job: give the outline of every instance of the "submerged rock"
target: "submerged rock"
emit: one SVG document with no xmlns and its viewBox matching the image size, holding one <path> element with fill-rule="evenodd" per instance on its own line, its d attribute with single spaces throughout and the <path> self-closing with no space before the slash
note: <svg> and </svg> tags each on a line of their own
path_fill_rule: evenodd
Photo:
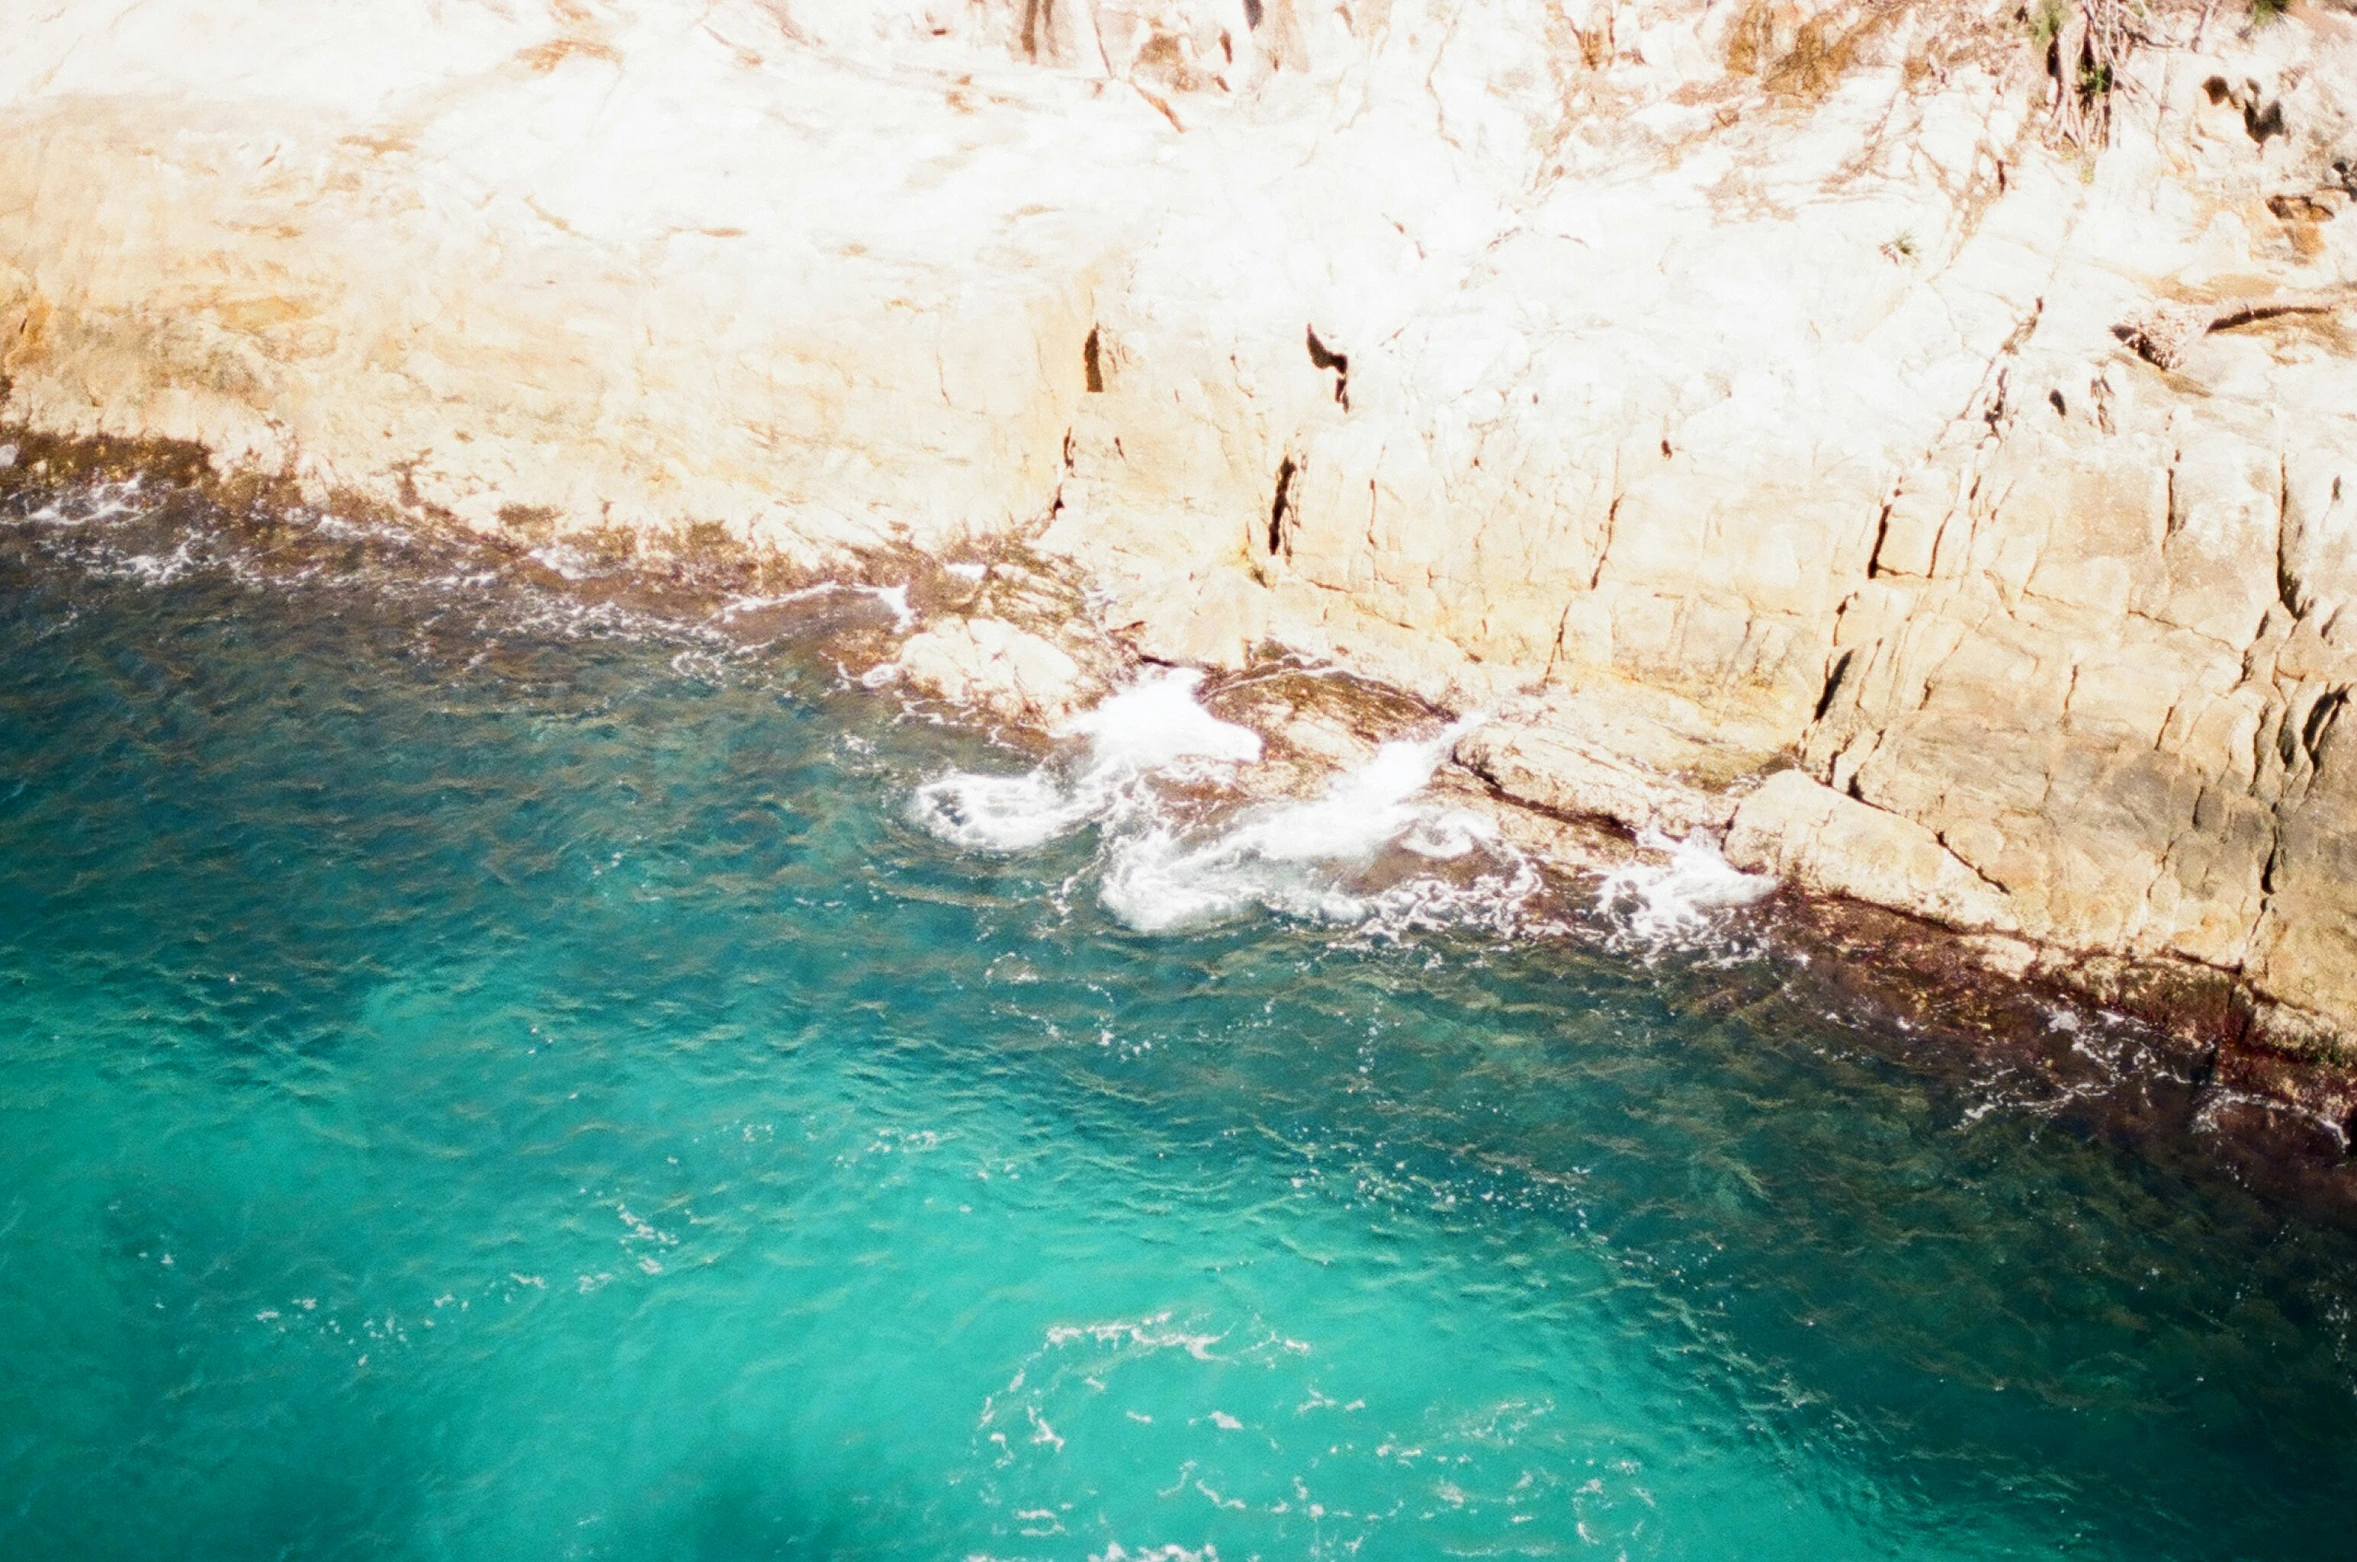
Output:
<svg viewBox="0 0 2357 1562">
<path fill-rule="evenodd" d="M 219 466 L 517 534 L 710 528 L 813 567 L 887 545 L 941 553 L 1016 538 L 1089 593 L 1090 634 L 1154 657 L 1236 668 L 1273 647 L 1343 665 L 1450 710 L 1496 712 L 1460 755 L 1510 799 L 1675 833 L 1733 826 L 1732 851 L 1803 882 L 2076 957 L 2194 967 L 2240 984 L 2287 1045 L 2357 1036 L 2357 759 L 2336 736 L 2357 665 L 2343 611 L 2357 588 L 2357 375 L 2343 299 L 2357 274 L 2357 21 L 2305 7 L 2262 27 L 2205 5 L 2157 4 L 2130 35 L 2093 0 L 2037 33 L 2007 4 L 1366 5 L 773 3 L 154 0 L 131 17 L 73 1 L 0 20 L 0 419 L 31 430 L 197 441 Z M 919 686 L 1045 725 L 1071 709 L 1082 669 L 1070 646 L 980 619 L 927 628 L 899 659 Z"/>
</svg>

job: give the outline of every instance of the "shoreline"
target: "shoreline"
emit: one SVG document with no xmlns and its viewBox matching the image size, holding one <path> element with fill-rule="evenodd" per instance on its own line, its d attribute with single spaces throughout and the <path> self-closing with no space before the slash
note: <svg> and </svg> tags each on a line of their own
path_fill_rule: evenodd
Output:
<svg viewBox="0 0 2357 1562">
<path fill-rule="evenodd" d="M 0 24 L 0 418 L 57 432 L 155 434 L 229 484 L 468 526 L 582 576 L 631 560 L 770 597 L 880 557 L 911 561 L 967 618 L 903 652 L 911 682 L 1015 725 L 1050 726 L 1130 657 L 1237 673 L 1278 649 L 1489 720 L 1457 756 L 1520 804 L 1675 837 L 1711 830 L 1736 866 L 1959 928 L 2001 971 L 2094 974 L 2098 998 L 2217 1015 L 2209 1031 L 2346 1062 L 2357 1039 L 2357 740 L 2338 736 L 2357 678 L 2357 136 L 2357 19 L 2305 5 L 2264 24 L 2159 0 L 2095 73 L 2070 71 L 2012 5 L 1753 8 L 1669 0 L 1642 27 L 1599 0 L 1567 34 L 1517 16 L 1410 4 L 1243 25 L 1199 0 L 1099 51 L 1042 41 L 990 5 L 936 18 L 754 0 L 451 10 L 402 0 L 334 16 L 270 0 L 158 0 L 129 31 L 82 5 Z"/>
<path fill-rule="evenodd" d="M 1755 906 L 1721 912 L 1712 938 L 1777 973 L 1766 989 L 1748 980 L 1744 1002 L 1823 1002 L 1903 1065 L 1953 1080 L 1976 1069 L 2016 1081 L 2019 1107 L 2070 1118 L 2078 1130 L 2129 1147 L 2165 1142 L 2172 1133 L 2207 1138 L 2232 1173 L 2255 1188 L 2357 1218 L 2357 1188 L 2344 1186 L 2357 1101 L 2357 1066 L 2270 1046 L 2233 988 L 2165 970 L 2050 957 L 2009 972 L 1969 935 L 1925 919 L 1784 883 Z M 889 692 L 904 679 L 897 657 L 915 635 L 951 622 L 985 594 L 938 560 L 916 554 L 871 557 L 867 575 L 848 580 L 703 537 L 678 554 L 653 554 L 641 533 L 575 578 L 549 564 L 531 537 L 487 536 L 439 517 L 298 506 L 289 487 L 256 477 L 221 479 L 196 451 L 133 441 L 62 439 L 0 427 L 20 459 L 0 473 L 0 503 L 15 511 L 112 483 L 137 483 L 158 510 L 203 516 L 254 547 L 248 555 L 263 579 L 305 580 L 360 534 L 387 553 L 363 587 L 469 577 L 493 593 L 522 588 L 755 655 L 783 646 L 834 665 L 843 687 Z M 1347 670 L 1279 656 L 1206 678 L 1197 695 L 1207 713 L 1253 729 L 1268 745 L 1235 808 L 1307 797 L 1386 741 L 1444 725 L 1453 713 Z M 1657 856 L 1610 816 L 1554 813 L 1512 796 L 1457 758 L 1446 759 L 1427 794 L 1484 813 L 1543 873 L 1556 924 L 1583 947 L 1637 962 L 1696 950 L 1629 944 L 1596 909 L 1597 887 L 1608 873 Z M 941 718 L 1037 759 L 1056 751 L 1051 721 L 902 685 Z M 1158 664 L 1089 626 L 1097 649 L 1067 695 L 1084 702 Z M 1002 555 L 988 570 L 1008 569 L 1013 588 L 1056 602 L 1055 582 Z"/>
</svg>

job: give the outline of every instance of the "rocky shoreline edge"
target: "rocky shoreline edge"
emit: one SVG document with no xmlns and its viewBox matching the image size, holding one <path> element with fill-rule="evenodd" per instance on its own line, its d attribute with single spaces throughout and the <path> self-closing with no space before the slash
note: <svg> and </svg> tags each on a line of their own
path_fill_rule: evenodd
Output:
<svg viewBox="0 0 2357 1562">
<path fill-rule="evenodd" d="M 948 560 L 914 550 L 874 551 L 852 569 L 819 570 L 712 529 L 557 536 L 528 514 L 489 534 L 423 508 L 404 512 L 346 494 L 317 506 L 288 478 L 248 470 L 223 475 L 201 447 L 157 440 L 54 435 L 0 424 L 0 513 L 19 520 L 64 497 L 105 489 L 134 494 L 165 534 L 195 518 L 231 537 L 264 576 L 298 579 L 372 549 L 391 575 L 448 572 L 455 563 L 576 602 L 673 624 L 700 624 L 750 653 L 784 648 L 833 661 L 845 684 L 893 692 L 1027 753 L 1047 753 L 1060 723 L 1142 671 L 1168 664 L 1127 642 L 1058 566 L 1005 539 Z M 1681 822 L 1722 842 L 1735 866 L 1776 875 L 1777 888 L 1759 904 L 1725 913 L 1723 932 L 1779 969 L 1774 982 L 1740 981 L 1693 1001 L 1734 1005 L 1799 1003 L 1873 1031 L 1875 1048 L 1949 1077 L 2017 1079 L 2019 1102 L 2071 1118 L 2082 1131 L 2137 1145 L 2201 1127 L 2239 1179 L 2258 1189 L 2357 1211 L 2357 1195 L 2338 1175 L 2357 1137 L 2357 1060 L 2332 1036 L 2268 1026 L 2265 1003 L 2232 974 L 2180 962 L 2091 955 L 1964 931 L 1829 890 L 1705 814 Z M 1243 804 L 1309 795 L 1390 739 L 1430 735 L 1462 714 L 1356 674 L 1272 649 L 1236 670 L 1210 672 L 1197 694 L 1210 713 L 1258 732 L 1267 750 L 1247 774 Z M 1610 797 L 1535 799 L 1476 726 L 1429 783 L 1436 799 L 1480 813 L 1547 874 L 1549 896 L 1578 912 L 1595 904 L 1597 883 L 1659 847 Z M 1632 804 L 1646 827 L 1670 813 L 1647 798 L 1711 795 L 1674 775 Z"/>
<path fill-rule="evenodd" d="M 861 670 L 1010 730 L 1045 730 L 1137 660 L 1186 666 L 1273 700 L 1284 657 L 1487 721 L 1457 736 L 1453 785 L 1571 874 L 1649 837 L 1711 835 L 1737 867 L 1925 921 L 1942 958 L 2156 1019 L 2175 1045 L 2295 1059 L 2307 1079 L 2350 1063 L 2357 1006 L 2357 573 L 2357 18 L 2330 6 L 1806 0 L 1796 5 L 1260 7 L 801 5 L 753 1 L 334 8 L 171 3 L 124 27 L 108 8 L 72 3 L 0 22 L 0 422 L 59 434 L 140 436 L 207 483 L 486 536 L 580 593 L 629 571 L 734 584 L 731 632 L 903 616 L 857 578 L 913 595 L 917 620 Z M 1286 695 L 1261 725 L 1299 738 L 1298 783 L 1373 732 Z M 2316 1102 L 2344 1134 L 2346 1092 Z"/>
</svg>

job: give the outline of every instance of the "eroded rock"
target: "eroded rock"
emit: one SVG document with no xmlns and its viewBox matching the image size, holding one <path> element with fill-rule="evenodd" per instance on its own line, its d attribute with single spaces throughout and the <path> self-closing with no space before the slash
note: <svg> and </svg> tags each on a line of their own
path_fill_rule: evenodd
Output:
<svg viewBox="0 0 2357 1562">
<path fill-rule="evenodd" d="M 915 691 L 1006 721 L 1051 728 L 1067 719 L 1092 690 L 1079 664 L 1062 649 L 1041 636 L 992 618 L 952 619 L 910 636 L 895 659 L 901 677 Z"/>
<path fill-rule="evenodd" d="M 1983 878 L 1920 823 L 1871 807 L 1792 770 L 1773 774 L 1735 809 L 1725 848 L 1729 862 L 1747 871 L 1769 872 L 1808 889 L 1921 915 L 1960 929 L 2010 932 L 2018 925 L 2003 889 Z"/>
<path fill-rule="evenodd" d="M 1159 5 L 713 0 L 460 7 L 418 1 L 150 0 L 135 17 L 73 0 L 0 18 L 0 421 L 200 442 L 220 464 L 492 530 L 515 514 L 554 534 L 707 526 L 810 568 L 861 550 L 1029 547 L 1071 608 L 963 605 L 900 652 L 911 685 L 1003 720 L 1054 724 L 1115 649 L 1232 670 L 1279 652 L 1342 665 L 1445 711 L 1494 713 L 1461 753 L 1506 798 L 1627 829 L 1732 829 L 1743 852 L 1805 883 L 2009 936 L 2062 957 L 2160 963 L 2247 985 L 2292 1034 L 2357 1034 L 2357 807 L 2339 737 L 2357 649 L 2357 320 L 2336 306 L 2263 318 L 2268 300 L 2338 301 L 2357 278 L 2357 21 L 2309 6 L 2253 30 L 2214 8 L 2162 0 L 2120 34 L 2116 7 L 2067 6 L 2068 44 L 2029 39 L 2008 0 L 1932 5 L 1521 5 L 1264 6 L 1257 27 L 1210 0 Z M 2160 301 L 2189 312 L 2125 344 L 2114 330 Z"/>
</svg>

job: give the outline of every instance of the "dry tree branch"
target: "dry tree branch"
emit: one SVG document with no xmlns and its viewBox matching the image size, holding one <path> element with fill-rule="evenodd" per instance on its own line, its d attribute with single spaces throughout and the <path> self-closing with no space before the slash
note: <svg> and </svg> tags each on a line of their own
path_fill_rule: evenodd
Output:
<svg viewBox="0 0 2357 1562">
<path fill-rule="evenodd" d="M 2083 148 L 2107 144 L 2111 128 L 2111 99 L 2129 55 L 2139 38 L 2121 0 L 2077 0 L 2066 8 L 2059 3 L 2043 13 L 2041 31 L 2046 33 L 2050 124 L 2054 136 Z"/>
</svg>

